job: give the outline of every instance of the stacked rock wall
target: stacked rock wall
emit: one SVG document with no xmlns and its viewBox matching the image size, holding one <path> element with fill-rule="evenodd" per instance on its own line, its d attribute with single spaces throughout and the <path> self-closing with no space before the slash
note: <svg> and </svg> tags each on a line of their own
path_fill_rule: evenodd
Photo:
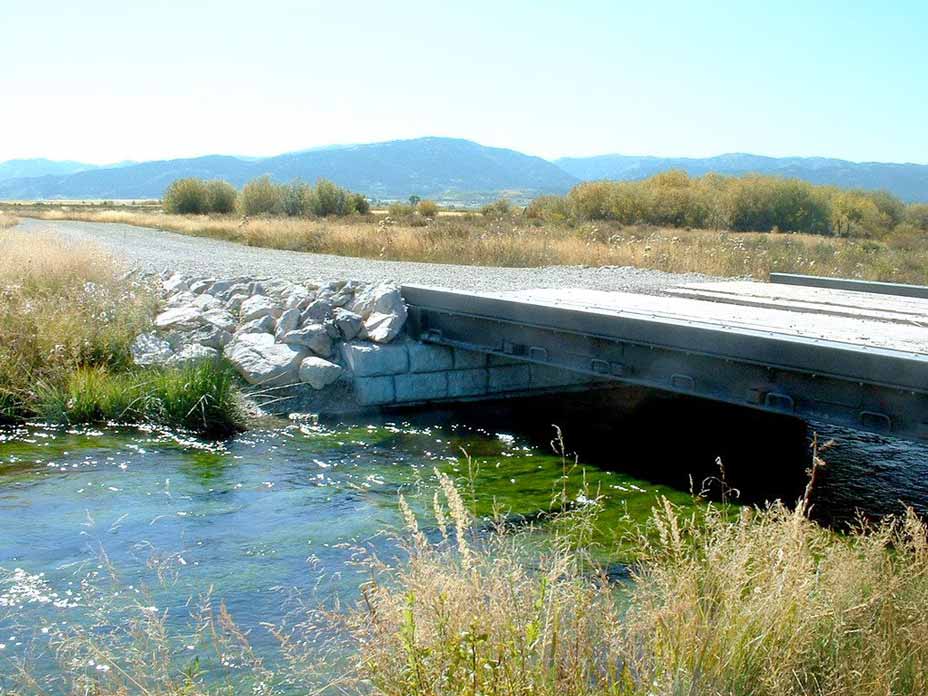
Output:
<svg viewBox="0 0 928 696">
<path fill-rule="evenodd" d="M 397 286 L 339 281 L 320 286 L 272 279 L 237 278 L 233 279 L 189 278 L 176 273 L 164 273 L 161 282 L 165 305 L 154 321 L 156 331 L 137 337 L 132 354 L 139 365 L 175 365 L 197 360 L 226 358 L 240 372 L 256 402 L 272 412 L 297 411 L 343 412 L 364 408 L 451 400 L 491 398 L 507 394 L 576 387 L 594 382 L 590 377 L 550 367 L 521 363 L 502 357 L 420 343 L 405 336 L 406 308 Z"/>
</svg>

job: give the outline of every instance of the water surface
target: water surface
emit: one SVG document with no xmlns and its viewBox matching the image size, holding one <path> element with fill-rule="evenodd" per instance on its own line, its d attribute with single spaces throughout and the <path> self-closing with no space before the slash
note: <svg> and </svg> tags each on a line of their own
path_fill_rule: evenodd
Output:
<svg viewBox="0 0 928 696">
<path fill-rule="evenodd" d="M 695 504 L 689 494 L 596 466 L 581 466 L 519 436 L 469 426 L 371 422 L 328 426 L 294 422 L 252 431 L 224 443 L 205 443 L 154 430 L 122 429 L 62 429 L 38 426 L 0 431 L 0 565 L 7 574 L 0 588 L 0 661 L 22 655 L 29 647 L 29 634 L 48 622 L 89 621 L 90 587 L 104 585 L 120 592 L 142 592 L 155 611 L 168 611 L 170 625 L 185 626 L 191 612 L 190 598 L 212 590 L 259 647 L 272 642 L 261 622 L 278 623 L 292 607 L 285 599 L 295 592 L 315 602 L 353 601 L 362 577 L 354 562 L 361 548 L 391 554 L 390 531 L 399 529 L 398 493 L 403 492 L 421 512 L 434 492 L 436 468 L 455 477 L 482 516 L 496 508 L 515 520 L 536 519 L 565 488 L 574 503 L 595 492 L 604 497 L 608 510 L 603 520 L 601 542 L 608 548 L 623 516 L 642 519 L 661 494 L 684 506 Z"/>
</svg>

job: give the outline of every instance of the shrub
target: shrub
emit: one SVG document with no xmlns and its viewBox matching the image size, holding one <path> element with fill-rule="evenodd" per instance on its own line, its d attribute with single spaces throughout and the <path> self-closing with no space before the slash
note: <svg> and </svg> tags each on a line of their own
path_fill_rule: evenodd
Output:
<svg viewBox="0 0 928 696">
<path fill-rule="evenodd" d="M 481 209 L 482 214 L 487 217 L 504 217 L 509 215 L 512 211 L 510 200 L 502 198 L 494 202 L 484 205 Z"/>
<path fill-rule="evenodd" d="M 293 217 L 300 216 L 307 216 L 311 214 L 311 208 L 313 192 L 312 187 L 298 180 L 296 180 L 282 187 L 282 193 L 280 207 L 283 214 Z"/>
<path fill-rule="evenodd" d="M 209 211 L 208 203 L 209 197 L 207 186 L 201 179 L 193 178 L 186 178 L 173 181 L 164 192 L 163 205 L 166 212 L 174 214 L 203 214 Z"/>
<path fill-rule="evenodd" d="M 907 207 L 905 213 L 905 220 L 910 224 L 923 230 L 928 231 L 928 204 L 912 204 Z"/>
<path fill-rule="evenodd" d="M 556 197 L 544 197 L 537 205 L 529 206 L 528 214 L 533 218 L 587 220 L 613 220 L 626 225 L 653 225 L 758 232 L 780 231 L 824 234 L 833 231 L 838 234 L 857 236 L 872 236 L 884 234 L 898 224 L 907 211 L 901 202 L 888 193 L 838 189 L 834 187 L 816 186 L 800 180 L 756 175 L 729 177 L 713 174 L 692 178 L 682 171 L 671 170 L 640 181 L 598 181 L 581 183 L 570 191 L 562 205 L 555 207 Z"/>
<path fill-rule="evenodd" d="M 884 239 L 885 243 L 891 248 L 909 251 L 923 251 L 928 249 L 928 231 L 909 223 L 901 223 L 894 228 Z"/>
<path fill-rule="evenodd" d="M 436 218 L 439 212 L 439 206 L 434 201 L 426 199 L 419 201 L 416 207 L 420 215 L 427 218 Z"/>
<path fill-rule="evenodd" d="M 318 217 L 325 217 L 333 215 L 345 215 L 347 211 L 348 191 L 325 179 L 319 179 L 314 187 L 310 201 L 310 211 Z"/>
<path fill-rule="evenodd" d="M 213 180 L 206 182 L 206 190 L 207 208 L 208 212 L 220 214 L 230 214 L 236 209 L 238 193 L 232 185 L 223 180 Z"/>
<path fill-rule="evenodd" d="M 364 195 L 359 193 L 352 193 L 348 196 L 347 209 L 347 213 L 357 213 L 363 215 L 369 214 L 371 208 L 370 203 Z"/>
<path fill-rule="evenodd" d="M 530 219 L 556 223 L 563 223 L 567 221 L 571 218 L 571 209 L 566 197 L 549 195 L 539 197 L 531 201 L 525 210 L 525 216 Z"/>
<path fill-rule="evenodd" d="M 278 213 L 282 212 L 285 188 L 272 182 L 268 176 L 264 176 L 245 183 L 239 198 L 241 211 L 246 216 Z"/>
<path fill-rule="evenodd" d="M 390 217 L 399 218 L 403 218 L 408 217 L 414 214 L 415 210 L 413 206 L 406 203 L 398 202 L 393 202 L 388 207 L 388 213 Z"/>
</svg>

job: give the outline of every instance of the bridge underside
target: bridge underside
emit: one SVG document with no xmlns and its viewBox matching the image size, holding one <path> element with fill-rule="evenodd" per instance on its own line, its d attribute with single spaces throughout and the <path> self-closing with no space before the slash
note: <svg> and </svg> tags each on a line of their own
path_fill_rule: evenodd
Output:
<svg viewBox="0 0 928 696">
<path fill-rule="evenodd" d="M 409 334 L 418 341 L 571 371 L 576 374 L 675 392 L 915 440 L 928 440 L 928 299 L 875 295 L 863 292 L 742 282 L 728 282 L 680 286 L 663 297 L 580 290 L 535 290 L 495 294 L 469 293 L 406 285 L 402 291 L 410 312 Z"/>
</svg>

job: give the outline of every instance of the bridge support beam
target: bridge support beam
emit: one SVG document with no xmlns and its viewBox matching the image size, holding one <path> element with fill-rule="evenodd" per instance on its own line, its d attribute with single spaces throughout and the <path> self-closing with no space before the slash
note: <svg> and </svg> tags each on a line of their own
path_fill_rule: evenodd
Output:
<svg viewBox="0 0 928 696">
<path fill-rule="evenodd" d="M 570 371 L 586 376 L 660 389 L 915 440 L 928 441 L 928 357 L 882 349 L 862 348 L 824 340 L 803 339 L 770 332 L 737 330 L 657 317 L 632 316 L 528 302 L 517 299 L 408 286 L 402 291 L 410 312 L 409 332 L 418 341 L 489 354 Z"/>
</svg>

